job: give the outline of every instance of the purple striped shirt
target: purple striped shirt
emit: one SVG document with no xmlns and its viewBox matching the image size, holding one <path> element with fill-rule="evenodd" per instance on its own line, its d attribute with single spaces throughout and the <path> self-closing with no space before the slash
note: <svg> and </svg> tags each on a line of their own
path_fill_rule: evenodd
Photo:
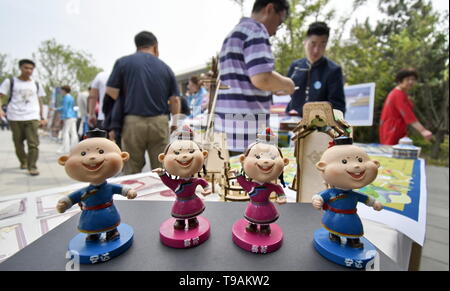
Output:
<svg viewBox="0 0 450 291">
<path fill-rule="evenodd" d="M 229 150 L 238 151 L 244 151 L 248 145 L 255 141 L 257 132 L 269 126 L 268 122 L 273 93 L 258 89 L 251 82 L 250 77 L 260 74 L 274 71 L 274 59 L 270 44 L 268 31 L 263 24 L 251 18 L 242 18 L 240 22 L 230 33 L 225 40 L 221 49 L 219 65 L 222 83 L 229 86 L 229 90 L 220 90 L 216 107 L 216 130 L 227 133 L 228 145 Z M 245 129 L 244 133 L 236 133 L 236 128 Z"/>
</svg>

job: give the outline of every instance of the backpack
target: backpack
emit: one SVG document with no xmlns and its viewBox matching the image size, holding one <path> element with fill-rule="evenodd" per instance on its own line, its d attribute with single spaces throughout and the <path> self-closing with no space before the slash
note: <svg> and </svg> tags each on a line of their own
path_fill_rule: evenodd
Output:
<svg viewBox="0 0 450 291">
<path fill-rule="evenodd" d="M 15 78 L 11 77 L 9 78 L 10 82 L 10 85 L 9 96 L 7 104 L 9 104 L 12 98 L 13 93 L 14 79 Z M 37 89 L 36 93 L 38 97 L 39 91 L 39 84 L 36 80 L 35 83 Z"/>
</svg>

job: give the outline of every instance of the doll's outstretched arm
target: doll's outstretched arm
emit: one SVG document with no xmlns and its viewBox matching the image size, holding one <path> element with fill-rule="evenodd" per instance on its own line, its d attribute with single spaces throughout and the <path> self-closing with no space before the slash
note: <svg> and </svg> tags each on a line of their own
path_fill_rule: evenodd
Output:
<svg viewBox="0 0 450 291">
<path fill-rule="evenodd" d="M 202 194 L 204 196 L 210 195 L 212 193 L 211 188 L 209 184 L 206 180 L 200 178 L 200 179 L 197 180 L 197 183 L 202 186 L 203 189 Z"/>
<path fill-rule="evenodd" d="M 284 191 L 282 187 L 278 185 L 275 185 L 275 192 L 277 195 L 277 201 L 276 199 L 277 204 L 282 205 L 287 203 L 287 199 Z"/>
<path fill-rule="evenodd" d="M 322 209 L 324 202 L 323 198 L 319 195 L 314 195 L 312 198 L 312 204 L 315 209 L 320 210 Z"/>
<path fill-rule="evenodd" d="M 122 189 L 122 196 L 127 197 L 127 199 L 132 199 L 136 198 L 137 194 L 136 190 L 135 190 L 130 187 L 124 186 Z"/>
<path fill-rule="evenodd" d="M 87 188 L 83 188 L 70 194 L 67 196 L 62 197 L 58 202 L 56 208 L 59 213 L 63 213 L 68 209 L 69 209 L 75 204 L 80 202 L 81 200 L 81 196 L 85 193 L 86 189 Z"/>
<path fill-rule="evenodd" d="M 67 209 L 71 208 L 73 204 L 71 200 L 68 196 L 66 196 L 59 199 L 59 200 L 56 207 L 58 213 L 64 213 Z"/>
<path fill-rule="evenodd" d="M 251 190 L 253 187 L 254 183 L 251 182 L 246 179 L 244 175 L 238 175 L 237 178 L 237 180 L 241 187 L 247 192 L 251 191 Z"/>
<path fill-rule="evenodd" d="M 368 197 L 366 204 L 366 205 L 371 207 L 375 210 L 377 211 L 381 211 L 384 207 L 382 203 L 381 203 L 375 199 L 371 197 Z"/>
<path fill-rule="evenodd" d="M 137 192 L 133 189 L 131 187 L 118 184 L 109 184 L 112 185 L 112 189 L 114 194 L 118 194 L 129 199 L 133 199 L 136 198 L 137 194 Z"/>
<path fill-rule="evenodd" d="M 378 201 L 372 197 L 367 195 L 356 192 L 355 192 L 358 196 L 358 201 L 359 201 L 363 203 L 377 211 L 381 211 L 382 210 L 384 206 Z"/>
<path fill-rule="evenodd" d="M 162 182 L 173 191 L 179 186 L 180 182 L 176 181 L 178 180 L 171 179 L 165 170 L 160 168 L 158 168 L 154 170 L 151 172 L 157 173 L 159 176 Z"/>
</svg>

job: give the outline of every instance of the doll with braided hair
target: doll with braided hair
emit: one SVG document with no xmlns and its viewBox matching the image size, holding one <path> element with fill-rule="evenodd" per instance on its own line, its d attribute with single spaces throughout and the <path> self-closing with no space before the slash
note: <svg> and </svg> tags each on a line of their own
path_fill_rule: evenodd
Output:
<svg viewBox="0 0 450 291">
<path fill-rule="evenodd" d="M 208 156 L 208 152 L 201 149 L 199 145 L 193 140 L 193 132 L 189 127 L 185 126 L 180 131 L 176 132 L 172 135 L 172 140 L 166 148 L 164 152 L 157 156 L 163 167 L 152 171 L 159 175 L 162 182 L 168 187 L 176 193 L 176 200 L 172 207 L 171 216 L 176 219 L 173 227 L 177 230 L 184 230 L 186 226 L 185 220 L 188 220 L 188 228 L 191 229 L 197 228 L 199 224 L 197 217 L 205 210 L 205 206 L 202 200 L 196 195 L 195 190 L 199 184 L 203 189 L 202 194 L 205 196 L 211 194 L 211 190 L 207 181 L 201 178 L 195 178 L 194 175 L 204 169 L 205 160 Z"/>
<path fill-rule="evenodd" d="M 274 223 L 279 217 L 277 210 L 269 198 L 274 191 L 277 195 L 277 203 L 281 205 L 286 203 L 286 198 L 283 188 L 273 182 L 280 179 L 284 187 L 283 172 L 284 167 L 288 165 L 290 159 L 284 158 L 276 143 L 276 137 L 268 127 L 263 133 L 259 135 L 257 141 L 249 146 L 245 153 L 239 157 L 242 165 L 243 173 L 237 176 L 237 181 L 245 191 L 249 193 L 250 201 L 245 212 L 244 217 L 249 223 L 246 229 L 247 232 L 254 233 L 258 232 L 258 225 L 260 225 L 259 232 L 264 235 L 270 235 L 271 231 L 270 224 Z M 246 176 L 251 178 L 247 180 Z"/>
</svg>

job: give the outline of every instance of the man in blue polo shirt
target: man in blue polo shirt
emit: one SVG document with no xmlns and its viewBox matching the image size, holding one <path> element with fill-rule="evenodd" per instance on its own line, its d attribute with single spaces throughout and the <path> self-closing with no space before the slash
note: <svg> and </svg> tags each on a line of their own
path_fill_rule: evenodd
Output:
<svg viewBox="0 0 450 291">
<path fill-rule="evenodd" d="M 123 116 L 122 143 L 123 150 L 130 153 L 130 159 L 124 167 L 124 174 L 131 174 L 140 173 L 145 164 L 145 150 L 148 153 L 152 169 L 159 168 L 158 154 L 162 153 L 169 140 L 169 114 L 175 115 L 180 113 L 179 92 L 174 74 L 170 67 L 158 58 L 159 54 L 157 38 L 150 32 L 144 31 L 135 36 L 135 43 L 138 51 L 131 55 L 123 57 L 116 61 L 112 72 L 108 80 L 106 93 L 114 99 L 123 98 L 122 102 L 115 102 L 122 105 Z M 173 131 L 175 126 L 171 126 Z"/>
<path fill-rule="evenodd" d="M 304 103 L 311 102 L 327 101 L 331 103 L 333 108 L 345 113 L 346 105 L 344 91 L 344 80 L 341 67 L 325 57 L 324 56 L 329 37 L 329 28 L 326 23 L 320 22 L 315 22 L 310 25 L 307 32 L 307 37 L 304 43 L 306 58 L 297 60 L 292 63 L 289 70 L 288 75 L 299 89 L 292 95 L 292 99 L 286 110 L 288 112 L 295 110 L 302 117 Z"/>
</svg>

